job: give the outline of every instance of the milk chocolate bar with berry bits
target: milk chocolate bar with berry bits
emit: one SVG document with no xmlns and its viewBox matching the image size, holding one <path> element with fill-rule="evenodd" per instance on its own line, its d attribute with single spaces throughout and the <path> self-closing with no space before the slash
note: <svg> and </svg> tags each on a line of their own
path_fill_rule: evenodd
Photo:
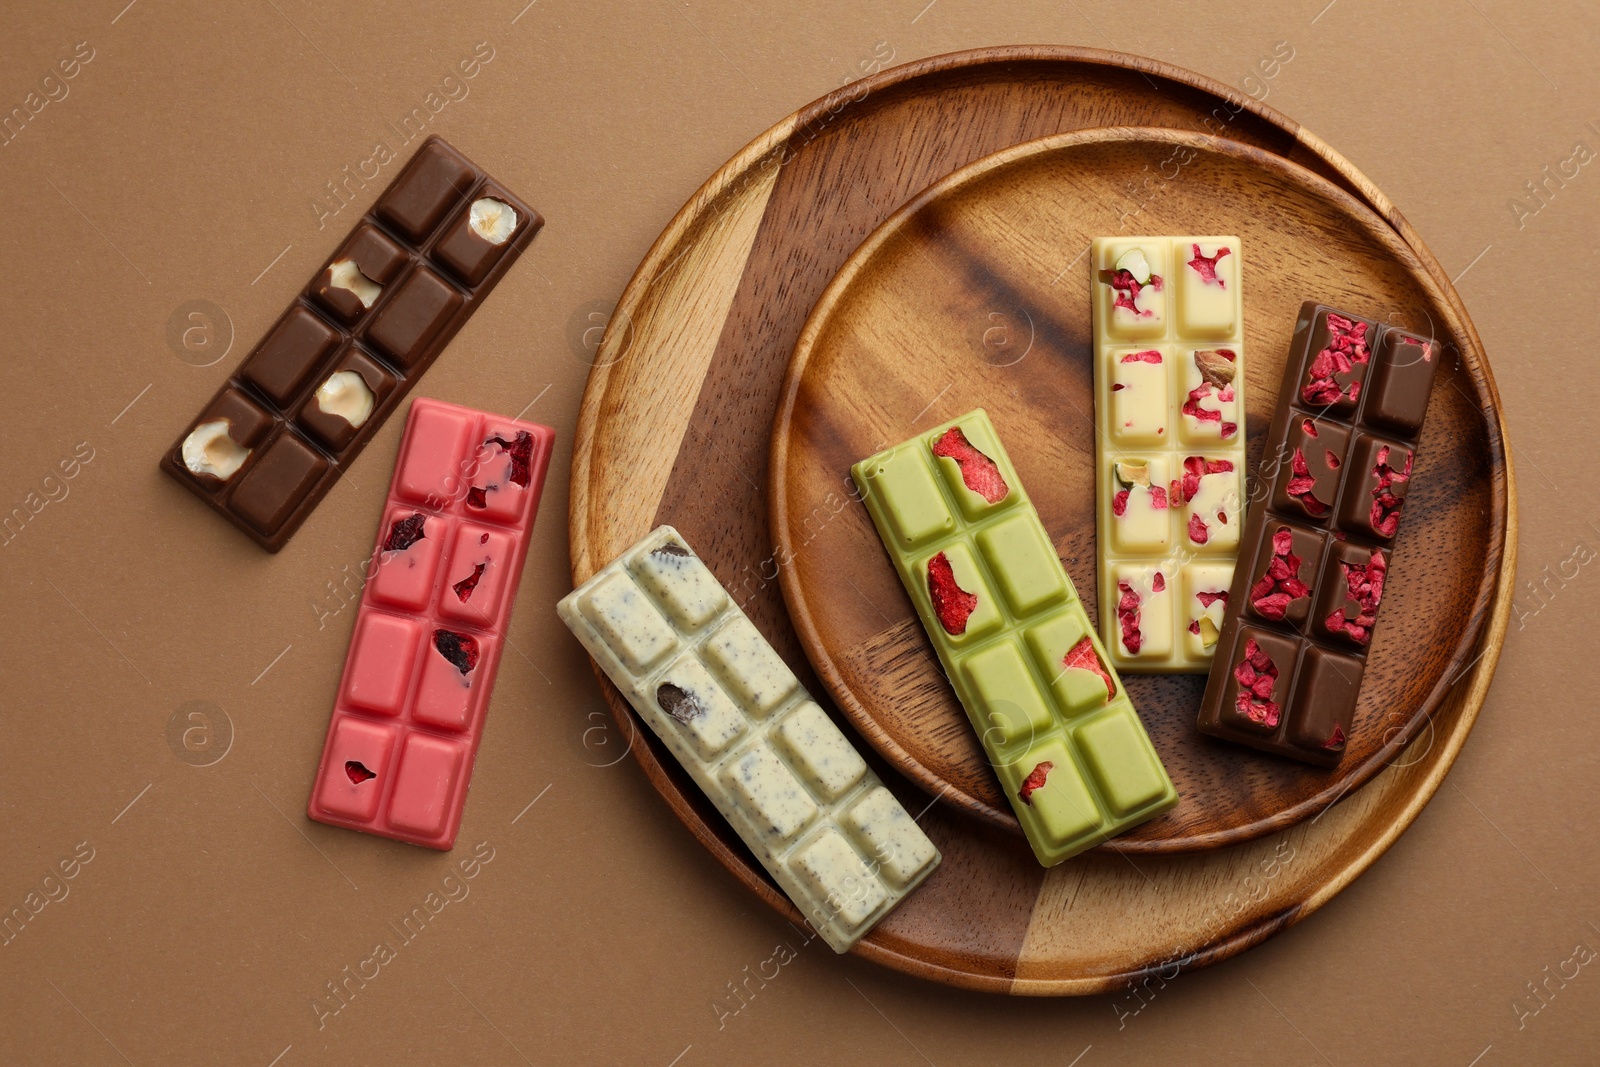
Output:
<svg viewBox="0 0 1600 1067">
<path fill-rule="evenodd" d="M 1202 732 L 1284 756 L 1331 767 L 1340 760 L 1350 733 L 1365 664 L 1382 597 L 1439 354 L 1438 343 L 1312 302 L 1302 305 L 1260 474 L 1271 494 L 1249 513 L 1225 620 L 1197 724 Z"/>
<path fill-rule="evenodd" d="M 520 255 L 543 224 L 542 217 L 440 138 L 430 136 L 331 257 L 161 460 L 162 468 L 255 542 L 272 553 L 282 548 Z"/>
<path fill-rule="evenodd" d="M 1210 669 L 1231 585 L 1244 512 L 1242 482 L 1245 465 L 1245 360 L 1242 295 L 1243 253 L 1237 236 L 1135 236 L 1095 239 L 1091 259 L 1095 353 L 1098 568 L 1101 636 L 1117 669 L 1127 673 L 1205 673 Z"/>
</svg>

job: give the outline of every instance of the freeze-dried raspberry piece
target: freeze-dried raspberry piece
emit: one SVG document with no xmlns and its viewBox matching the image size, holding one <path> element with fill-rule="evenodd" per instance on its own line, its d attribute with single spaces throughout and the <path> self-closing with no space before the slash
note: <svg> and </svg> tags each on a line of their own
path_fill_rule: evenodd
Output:
<svg viewBox="0 0 1600 1067">
<path fill-rule="evenodd" d="M 1249 594 L 1250 602 L 1260 616 L 1279 622 L 1285 617 L 1290 603 L 1295 599 L 1308 595 L 1309 590 L 1297 576 L 1303 560 L 1293 553 L 1293 534 L 1288 528 L 1280 528 L 1273 536 L 1273 555 L 1261 577 L 1254 583 Z"/>
<path fill-rule="evenodd" d="M 486 568 L 487 563 L 479 563 L 475 565 L 472 573 L 458 582 L 453 584 L 452 589 L 462 602 L 468 601 Z"/>
<path fill-rule="evenodd" d="M 971 445 L 959 427 L 951 427 L 931 446 L 934 456 L 953 459 L 958 465 L 966 488 L 993 504 L 1005 498 L 1009 490 L 997 466 L 992 459 Z"/>
<path fill-rule="evenodd" d="M 707 710 L 697 695 L 676 685 L 668 683 L 659 686 L 656 695 L 658 705 L 670 716 L 681 723 L 686 724 L 707 714 Z"/>
<path fill-rule="evenodd" d="M 1118 589 L 1121 595 L 1116 611 L 1120 626 L 1122 643 L 1129 654 L 1137 654 L 1142 646 L 1142 631 L 1140 627 L 1140 614 L 1141 598 L 1127 581 L 1118 582 Z"/>
<path fill-rule="evenodd" d="M 1392 449 L 1388 445 L 1379 449 L 1372 472 L 1377 484 L 1370 492 L 1374 498 L 1370 513 L 1369 520 L 1374 530 L 1386 537 L 1393 537 L 1396 533 L 1403 500 L 1391 492 L 1395 483 L 1408 482 L 1413 466 L 1413 453 L 1407 449 L 1403 470 L 1396 470 L 1387 463 Z"/>
<path fill-rule="evenodd" d="M 1252 638 L 1246 641 L 1245 656 L 1236 666 L 1233 673 L 1239 687 L 1236 702 L 1237 711 L 1250 721 L 1272 728 L 1279 724 L 1280 705 L 1271 699 L 1279 671 L 1268 654 Z"/>
<path fill-rule="evenodd" d="M 1166 488 L 1158 486 L 1152 486 L 1150 489 L 1150 498 L 1152 508 L 1158 510 L 1166 509 L 1168 506 L 1168 497 Z"/>
<path fill-rule="evenodd" d="M 1342 462 L 1341 458 L 1331 450 L 1325 449 L 1325 463 L 1330 470 L 1336 470 L 1341 466 Z"/>
<path fill-rule="evenodd" d="M 1212 394 L 1212 387 L 1207 383 L 1203 382 L 1188 392 L 1186 400 L 1181 409 L 1182 414 L 1196 419 L 1202 422 L 1220 422 L 1222 414 L 1220 410 L 1203 409 L 1199 407 L 1199 402 Z"/>
<path fill-rule="evenodd" d="M 1184 459 L 1182 464 L 1184 472 L 1180 483 L 1175 481 L 1173 491 L 1174 502 L 1178 504 L 1194 499 L 1198 491 L 1201 480 L 1206 475 L 1232 472 L 1235 468 L 1231 460 L 1207 460 L 1199 456 L 1189 456 Z"/>
<path fill-rule="evenodd" d="M 1319 436 L 1317 426 L 1314 420 L 1310 418 L 1304 418 L 1301 425 L 1303 433 L 1310 437 L 1315 438 Z"/>
<path fill-rule="evenodd" d="M 1063 664 L 1066 668 L 1086 670 L 1100 677 L 1106 686 L 1108 700 L 1115 696 L 1115 684 L 1102 663 L 1089 637 L 1085 636 L 1078 641 L 1066 654 L 1063 659 Z"/>
<path fill-rule="evenodd" d="M 1140 352 L 1124 354 L 1120 359 L 1121 363 L 1143 362 L 1149 364 L 1158 365 L 1162 363 L 1162 357 L 1159 351 L 1153 350 L 1148 350 Z"/>
<path fill-rule="evenodd" d="M 1322 747 L 1327 750 L 1336 750 L 1340 749 L 1344 746 L 1346 739 L 1345 731 L 1342 726 L 1336 724 L 1327 740 L 1323 743 Z"/>
<path fill-rule="evenodd" d="M 434 644 L 437 651 L 464 676 L 475 668 L 479 658 L 479 652 L 477 641 L 469 636 L 438 628 L 434 634 Z"/>
<path fill-rule="evenodd" d="M 1190 541 L 1201 546 L 1209 541 L 1209 530 L 1207 524 L 1198 514 L 1190 515 L 1188 526 L 1188 534 Z"/>
<path fill-rule="evenodd" d="M 1346 394 L 1353 403 L 1359 396 L 1360 382 L 1351 382 L 1347 390 L 1334 379 L 1337 374 L 1348 374 L 1356 364 L 1367 364 L 1370 359 L 1370 351 L 1365 338 L 1367 323 L 1358 323 L 1334 313 L 1328 313 L 1327 320 L 1329 338 L 1326 346 L 1312 361 L 1302 393 L 1304 401 L 1309 404 L 1325 405 L 1336 403 Z"/>
<path fill-rule="evenodd" d="M 1152 588 L 1153 592 L 1162 592 L 1166 589 L 1164 574 L 1158 570 L 1153 577 Z"/>
<path fill-rule="evenodd" d="M 1137 304 L 1139 293 L 1147 286 L 1158 293 L 1162 287 L 1161 276 L 1152 274 L 1148 282 L 1141 285 L 1127 269 L 1101 271 L 1101 281 L 1109 285 L 1116 291 L 1113 306 L 1125 308 L 1140 317 L 1148 317 L 1152 315 L 1152 311 L 1140 309 Z"/>
<path fill-rule="evenodd" d="M 1308 463 L 1302 450 L 1296 447 L 1291 460 L 1291 470 L 1292 476 L 1285 489 L 1286 495 L 1297 500 L 1310 516 L 1319 517 L 1327 513 L 1329 505 L 1317 499 L 1314 494 L 1315 479 L 1311 476 Z"/>
<path fill-rule="evenodd" d="M 511 462 L 510 482 L 526 489 L 531 481 L 531 460 L 533 444 L 531 433 L 519 430 L 510 442 L 498 436 L 490 438 L 484 442 L 485 447 L 492 445 L 497 446 L 509 454 Z"/>
<path fill-rule="evenodd" d="M 1209 609 L 1213 604 L 1219 600 L 1226 605 L 1229 595 L 1227 590 L 1214 592 L 1200 591 L 1195 594 L 1204 609 Z"/>
<path fill-rule="evenodd" d="M 1357 613 L 1353 618 L 1346 614 L 1348 608 L 1342 608 L 1329 614 L 1325 622 L 1326 629 L 1334 633 L 1343 633 L 1361 645 L 1368 644 L 1382 598 L 1387 568 L 1387 561 L 1381 550 L 1374 550 L 1366 565 L 1341 562 L 1347 587 L 1347 599 L 1356 605 Z"/>
<path fill-rule="evenodd" d="M 351 760 L 345 762 L 345 770 L 350 780 L 353 784 L 359 785 L 376 777 L 376 773 L 366 767 L 358 761 Z"/>
<path fill-rule="evenodd" d="M 1231 254 L 1231 249 L 1226 246 L 1220 246 L 1215 254 L 1208 258 L 1201 254 L 1200 246 L 1196 243 L 1192 243 L 1192 253 L 1194 257 L 1186 264 L 1198 272 L 1204 284 L 1216 283 L 1220 288 L 1225 288 L 1225 281 L 1216 276 L 1217 263 L 1223 257 Z"/>
<path fill-rule="evenodd" d="M 469 488 L 467 496 L 467 505 L 476 509 L 484 509 L 487 507 L 486 498 L 486 488 L 473 486 Z"/>
<path fill-rule="evenodd" d="M 1052 761 L 1042 761 L 1033 768 L 1020 787 L 1018 793 L 1018 798 L 1031 807 L 1031 795 L 1045 785 L 1048 776 L 1054 766 Z"/>
<path fill-rule="evenodd" d="M 1200 632 L 1198 618 L 1190 621 L 1188 628 L 1189 632 L 1194 635 L 1199 636 Z"/>
<path fill-rule="evenodd" d="M 419 513 L 415 513 L 405 518 L 396 520 L 392 525 L 383 545 L 384 551 L 403 551 L 425 537 L 424 529 L 425 517 Z"/>
<path fill-rule="evenodd" d="M 930 596 L 936 614 L 946 632 L 957 636 L 965 632 L 969 618 L 976 609 L 979 599 L 977 595 L 961 589 L 953 573 L 952 567 L 945 553 L 941 552 L 929 560 L 927 583 Z"/>
<path fill-rule="evenodd" d="M 1123 489 L 1116 492 L 1113 497 L 1112 506 L 1113 514 L 1117 517 L 1122 517 L 1125 513 L 1128 500 L 1131 490 Z"/>
</svg>

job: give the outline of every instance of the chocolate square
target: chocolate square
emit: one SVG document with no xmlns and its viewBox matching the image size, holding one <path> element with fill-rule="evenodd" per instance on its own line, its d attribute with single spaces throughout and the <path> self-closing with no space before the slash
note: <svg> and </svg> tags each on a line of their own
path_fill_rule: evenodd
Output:
<svg viewBox="0 0 1600 1067">
<path fill-rule="evenodd" d="M 433 338 L 454 316 L 463 303 L 463 295 L 426 267 L 420 267 L 402 283 L 396 293 L 376 314 L 367 333 L 368 339 L 402 366 L 409 368 L 425 355 Z"/>
<path fill-rule="evenodd" d="M 1332 765 L 1342 753 L 1349 736 L 1364 668 L 1364 662 L 1357 657 L 1309 644 L 1306 649 L 1299 668 L 1299 678 L 1289 713 L 1288 742 L 1305 751 L 1303 758 Z"/>
<path fill-rule="evenodd" d="M 1291 409 L 1286 445 L 1280 458 L 1270 504 L 1273 510 L 1286 513 L 1313 525 L 1325 525 L 1332 521 L 1332 507 L 1338 496 L 1341 472 L 1349 439 L 1349 430 L 1342 425 Z M 1313 481 L 1309 488 L 1303 484 L 1306 477 Z M 1291 485 L 1298 491 L 1295 496 L 1290 493 Z"/>
<path fill-rule="evenodd" d="M 264 535 L 271 536 L 313 491 L 320 480 L 329 470 L 329 460 L 286 429 L 277 436 L 245 474 L 229 502 L 230 509 Z"/>
<path fill-rule="evenodd" d="M 1318 583 L 1309 636 L 1362 649 L 1369 644 L 1387 573 L 1388 558 L 1382 550 L 1346 541 L 1335 541 L 1329 553 Z M 1352 577 L 1357 585 L 1352 588 Z"/>
<path fill-rule="evenodd" d="M 1245 624 L 1238 627 L 1236 640 L 1226 659 L 1219 658 L 1213 668 L 1225 667 L 1229 675 L 1220 712 L 1221 723 L 1230 729 L 1244 734 L 1271 737 L 1277 733 L 1283 716 L 1284 705 L 1294 688 L 1294 676 L 1299 648 L 1297 640 L 1272 631 Z M 1252 691 L 1241 704 L 1241 676 L 1272 677 L 1270 691 Z M 1251 662 L 1248 650 L 1252 642 L 1267 659 L 1260 667 Z"/>
<path fill-rule="evenodd" d="M 433 257 L 461 282 L 470 287 L 478 285 L 500 259 L 524 227 L 542 225 L 542 220 L 536 215 L 531 219 L 510 204 L 508 195 L 491 183 L 481 188 L 471 202 L 463 206 L 455 219 L 445 227 L 444 235 L 433 248 Z M 471 227 L 473 209 L 485 200 L 494 200 L 506 209 L 516 213 L 516 223 L 511 232 L 498 243 L 491 243 Z"/>
<path fill-rule="evenodd" d="M 1327 534 L 1275 519 L 1269 521 L 1259 552 L 1250 569 L 1250 583 L 1246 590 L 1245 610 L 1253 617 L 1269 621 L 1285 621 L 1304 631 L 1316 591 Z M 1277 557 L 1275 550 L 1277 537 L 1281 530 L 1290 533 L 1290 549 L 1283 559 L 1286 569 L 1290 558 L 1298 558 L 1299 563 L 1286 577 L 1272 576 L 1268 573 Z M 1296 579 L 1307 588 L 1305 593 L 1294 597 L 1286 584 L 1289 578 Z M 1279 596 L 1290 596 L 1281 616 L 1275 614 Z M 1263 580 L 1270 577 L 1272 585 L 1266 586 Z M 1256 595 L 1257 586 L 1262 588 L 1260 595 Z"/>
<path fill-rule="evenodd" d="M 410 259 L 407 253 L 371 224 L 362 224 L 329 261 L 313 284 L 311 295 L 341 321 L 347 324 L 352 323 L 366 313 L 368 306 L 352 289 L 336 286 L 332 282 L 333 265 L 346 260 L 353 261 L 362 276 L 383 288 L 393 282 Z M 381 296 L 381 292 L 372 298 L 375 304 Z"/>
<path fill-rule="evenodd" d="M 1409 485 L 1413 454 L 1410 447 L 1397 441 L 1358 431 L 1349 455 L 1350 469 L 1340 502 L 1337 519 L 1339 528 L 1353 534 L 1381 541 L 1389 541 L 1397 531 L 1398 517 Z"/>
<path fill-rule="evenodd" d="M 295 416 L 296 423 L 306 430 L 310 436 L 336 454 L 346 448 L 362 430 L 380 421 L 380 409 L 396 382 L 395 376 L 353 345 L 348 347 L 330 367 L 318 386 L 302 402 Z M 319 390 L 332 376 L 342 372 L 351 372 L 360 376 L 374 396 L 373 410 L 360 426 L 354 425 L 341 415 L 324 410 L 319 401 Z"/>
<path fill-rule="evenodd" d="M 238 374 L 256 387 L 281 408 L 286 407 L 303 386 L 312 372 L 333 349 L 339 340 L 338 332 L 303 306 L 294 305 L 246 360 Z"/>
<path fill-rule="evenodd" d="M 418 243 L 431 232 L 452 206 L 465 195 L 475 179 L 473 171 L 443 144 L 435 142 L 424 147 L 377 205 L 375 213 L 414 243 Z"/>
<path fill-rule="evenodd" d="M 1341 313 L 1325 307 L 1318 307 L 1314 313 L 1302 358 L 1294 402 L 1322 413 L 1347 420 L 1354 413 L 1371 361 L 1370 343 L 1376 335 L 1375 323 Z"/>
<path fill-rule="evenodd" d="M 1415 436 L 1421 427 L 1426 413 L 1434 368 L 1431 364 L 1438 356 L 1439 344 L 1396 330 L 1385 334 L 1376 356 L 1363 418 L 1403 436 Z"/>
</svg>

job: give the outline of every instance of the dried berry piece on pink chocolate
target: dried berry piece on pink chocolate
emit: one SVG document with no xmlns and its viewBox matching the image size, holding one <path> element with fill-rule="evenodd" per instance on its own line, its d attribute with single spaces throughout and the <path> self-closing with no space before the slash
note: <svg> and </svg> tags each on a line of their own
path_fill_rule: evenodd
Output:
<svg viewBox="0 0 1600 1067">
<path fill-rule="evenodd" d="M 959 427 L 951 427 L 931 446 L 934 456 L 953 459 L 960 469 L 963 482 L 967 488 L 992 504 L 1005 498 L 1009 489 L 995 462 L 972 445 Z"/>
<path fill-rule="evenodd" d="M 1346 615 L 1347 609 L 1336 610 L 1328 615 L 1324 625 L 1331 632 L 1344 634 L 1357 643 L 1365 645 L 1370 642 L 1371 632 L 1382 597 L 1388 563 L 1381 550 L 1374 550 L 1367 564 L 1353 564 L 1341 561 L 1347 588 L 1348 601 L 1356 604 L 1357 614 L 1353 617 Z"/>
<path fill-rule="evenodd" d="M 1106 686 L 1109 700 L 1115 697 L 1115 684 L 1102 663 L 1089 637 L 1084 636 L 1066 653 L 1062 661 L 1065 668 L 1086 670 L 1100 677 Z"/>
<path fill-rule="evenodd" d="M 1218 261 L 1225 256 L 1231 254 L 1231 249 L 1226 246 L 1220 246 L 1215 254 L 1208 258 L 1201 254 L 1200 246 L 1196 243 L 1192 243 L 1192 259 L 1186 264 L 1197 271 L 1201 278 L 1203 283 L 1209 284 L 1213 283 L 1225 289 L 1225 282 L 1217 277 L 1216 272 Z"/>
<path fill-rule="evenodd" d="M 469 488 L 467 496 L 467 503 L 470 507 L 481 510 L 487 508 L 486 493 L 486 488 L 474 486 Z"/>
<path fill-rule="evenodd" d="M 1308 462 L 1302 450 L 1296 447 L 1291 460 L 1291 470 L 1292 476 L 1285 489 L 1286 495 L 1297 500 L 1311 517 L 1321 517 L 1327 513 L 1330 505 L 1317 499 L 1314 493 L 1316 482 L 1310 471 Z"/>
<path fill-rule="evenodd" d="M 1279 671 L 1269 655 L 1252 638 L 1246 641 L 1245 658 L 1240 661 L 1233 672 L 1238 685 L 1236 706 L 1239 713 L 1251 721 L 1274 729 L 1279 723 L 1280 705 L 1271 699 Z"/>
<path fill-rule="evenodd" d="M 1346 397 L 1353 402 L 1359 397 L 1360 381 L 1351 381 L 1346 389 L 1336 379 L 1336 375 L 1349 374 L 1356 365 L 1370 363 L 1370 350 L 1365 339 L 1368 323 L 1358 323 L 1332 312 L 1327 315 L 1328 343 L 1313 359 L 1301 394 L 1306 404 L 1321 405 L 1334 404 Z"/>
<path fill-rule="evenodd" d="M 476 587 L 486 568 L 487 563 L 479 563 L 474 566 L 472 573 L 456 583 L 452 587 L 459 599 L 464 602 L 468 600 Z"/>
<path fill-rule="evenodd" d="M 469 636 L 438 628 L 434 634 L 434 644 L 437 651 L 464 676 L 476 667 L 479 657 L 477 641 Z"/>
<path fill-rule="evenodd" d="M 526 431 L 518 431 L 512 440 L 508 441 L 498 436 L 490 438 L 485 442 L 485 446 L 494 445 L 508 453 L 511 461 L 511 471 L 509 477 L 512 483 L 524 488 L 529 486 L 531 478 L 531 459 L 533 444 L 531 434 Z"/>
<path fill-rule="evenodd" d="M 344 768 L 348 777 L 353 784 L 359 785 L 369 780 L 376 778 L 376 773 L 370 770 L 358 761 L 350 760 L 345 763 Z"/>
<path fill-rule="evenodd" d="M 687 724 L 707 714 L 707 710 L 695 694 L 676 685 L 668 683 L 659 686 L 656 694 L 658 705 L 668 714 L 681 723 Z"/>
<path fill-rule="evenodd" d="M 1378 452 L 1372 474 L 1376 482 L 1371 492 L 1374 499 L 1370 513 L 1370 523 L 1373 529 L 1385 537 L 1393 537 L 1396 533 L 1403 499 L 1395 494 L 1393 490 L 1397 484 L 1408 482 L 1413 467 L 1413 453 L 1407 449 L 1403 469 L 1395 470 L 1388 462 L 1391 452 L 1390 446 L 1382 446 Z"/>
<path fill-rule="evenodd" d="M 418 512 L 405 518 L 396 520 L 392 525 L 383 545 L 384 551 L 403 551 L 425 537 L 424 529 L 425 517 Z"/>
<path fill-rule="evenodd" d="M 1020 800 L 1031 807 L 1031 797 L 1033 793 L 1044 786 L 1048 776 L 1054 765 L 1052 761 L 1042 761 L 1033 768 L 1019 788 L 1018 795 Z"/>
<path fill-rule="evenodd" d="M 1142 630 L 1140 626 L 1140 619 L 1142 599 L 1129 582 L 1124 581 L 1117 583 L 1120 596 L 1116 611 L 1121 633 L 1121 640 L 1124 647 L 1130 655 L 1137 655 L 1142 645 Z"/>
<path fill-rule="evenodd" d="M 965 632 L 969 618 L 978 606 L 978 596 L 960 588 L 953 573 L 952 567 L 945 553 L 941 552 L 929 560 L 927 581 L 930 596 L 935 612 L 943 628 L 952 635 L 960 635 Z"/>
<path fill-rule="evenodd" d="M 1273 552 L 1266 569 L 1253 585 L 1249 593 L 1251 605 L 1262 617 L 1278 621 L 1283 620 L 1291 601 L 1309 594 L 1308 587 L 1299 579 L 1298 573 L 1303 561 L 1299 556 L 1293 553 L 1293 534 L 1288 528 L 1281 528 L 1274 533 L 1272 542 Z"/>
</svg>

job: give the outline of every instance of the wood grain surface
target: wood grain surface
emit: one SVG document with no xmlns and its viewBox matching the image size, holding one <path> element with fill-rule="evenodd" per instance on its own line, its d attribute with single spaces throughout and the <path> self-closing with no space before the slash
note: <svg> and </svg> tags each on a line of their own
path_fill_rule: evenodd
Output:
<svg viewBox="0 0 1600 1067">
<path fill-rule="evenodd" d="M 1097 125 L 1149 125 L 1213 132 L 1301 163 L 1372 206 L 1412 249 L 1477 343 L 1443 271 L 1388 201 L 1342 158 L 1277 112 L 1209 79 L 1157 62 L 1092 49 L 1017 47 L 955 53 L 894 68 L 830 94 L 775 125 L 716 172 L 675 217 L 642 262 L 613 316 L 585 393 L 574 447 L 570 524 L 573 579 L 580 583 L 658 521 L 681 528 L 768 638 L 820 696 L 779 593 L 777 556 L 766 520 L 769 432 L 790 354 L 812 305 L 855 247 L 908 198 L 961 166 L 1022 141 Z M 922 977 L 988 991 L 1048 995 L 1096 993 L 1143 974 L 1206 965 L 1258 943 L 1324 904 L 1387 848 L 1433 794 L 1471 725 L 1489 683 L 1511 605 L 1515 496 L 1494 387 L 1486 366 L 1469 366 L 1470 394 L 1490 427 L 1491 509 L 1481 517 L 1500 559 L 1481 651 L 1426 723 L 1428 732 L 1355 796 L 1282 835 L 1195 856 L 1088 855 L 1044 872 L 1012 838 L 945 804 L 932 804 L 920 820 L 946 856 L 940 871 L 854 950 L 868 958 Z M 613 713 L 651 783 L 701 842 L 753 893 L 795 922 L 799 917 L 679 768 L 638 726 L 625 702 L 601 681 Z M 879 759 L 877 768 L 913 811 L 923 810 L 922 793 Z"/>
<path fill-rule="evenodd" d="M 1201 736 L 1194 727 L 1204 676 L 1123 674 L 1124 682 L 1182 799 L 1177 807 L 1101 846 L 1127 852 L 1188 851 L 1247 841 L 1314 815 L 1377 774 L 1432 711 L 1474 651 L 1498 568 L 1498 549 L 1479 517 L 1494 510 L 1493 428 L 1473 401 L 1467 365 L 1483 362 L 1442 292 L 1393 229 L 1348 194 L 1280 157 L 1237 143 L 1179 131 L 1100 128 L 1029 142 L 978 162 L 921 193 L 868 238 L 821 297 L 799 338 L 771 434 L 771 515 L 786 601 L 807 655 L 839 707 L 878 750 L 931 793 L 1015 834 L 1021 830 L 866 513 L 840 479 L 851 463 L 977 406 L 987 408 L 1089 612 L 1097 620 L 1094 387 L 1088 244 L 1098 235 L 1236 232 L 1243 257 L 1249 506 L 1265 498 L 1277 469 L 1261 462 L 1291 335 L 1303 299 L 1318 299 L 1433 336 L 1445 353 L 1386 597 L 1386 614 L 1371 651 L 1349 744 L 1338 767 L 1325 770 Z M 1120 194 L 1149 173 L 1162 177 L 1134 217 Z"/>
</svg>

